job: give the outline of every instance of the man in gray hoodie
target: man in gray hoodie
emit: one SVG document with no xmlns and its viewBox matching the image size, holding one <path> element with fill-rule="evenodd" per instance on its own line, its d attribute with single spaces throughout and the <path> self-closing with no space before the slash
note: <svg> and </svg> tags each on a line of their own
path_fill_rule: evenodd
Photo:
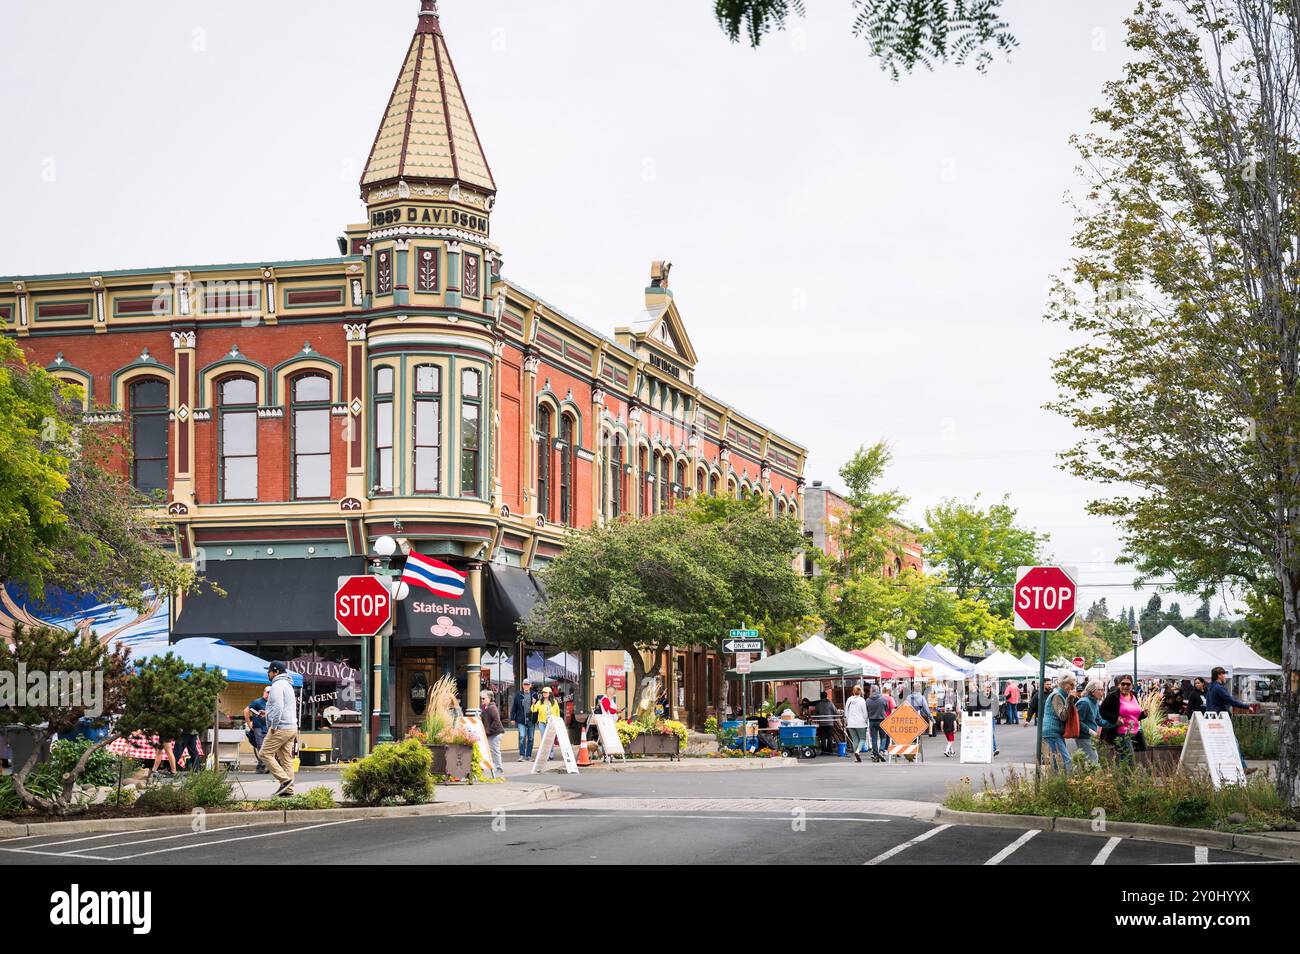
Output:
<svg viewBox="0 0 1300 954">
<path fill-rule="evenodd" d="M 298 737 L 298 725 L 297 708 L 291 678 L 287 672 L 287 665 L 280 661 L 272 661 L 268 666 L 268 676 L 271 681 L 265 712 L 267 732 L 258 756 L 279 784 L 274 794 L 278 797 L 287 797 L 293 795 L 294 776 L 293 767 L 294 748 Z"/>
</svg>

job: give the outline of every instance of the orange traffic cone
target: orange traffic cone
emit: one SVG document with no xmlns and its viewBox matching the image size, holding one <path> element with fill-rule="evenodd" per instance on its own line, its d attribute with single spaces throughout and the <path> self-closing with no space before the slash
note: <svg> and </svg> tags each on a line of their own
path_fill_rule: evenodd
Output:
<svg viewBox="0 0 1300 954">
<path fill-rule="evenodd" d="M 588 743 L 585 738 L 581 738 L 578 747 L 578 753 L 577 764 L 580 766 L 588 766 L 592 763 L 589 754 Z"/>
</svg>

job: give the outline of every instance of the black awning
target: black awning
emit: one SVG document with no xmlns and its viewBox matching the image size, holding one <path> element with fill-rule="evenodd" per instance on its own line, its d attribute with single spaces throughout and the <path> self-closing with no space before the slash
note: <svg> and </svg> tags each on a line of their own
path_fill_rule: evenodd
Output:
<svg viewBox="0 0 1300 954">
<path fill-rule="evenodd" d="M 184 597 L 182 610 L 171 631 L 171 641 L 192 636 L 208 636 L 259 641 L 334 639 L 339 637 L 334 615 L 334 596 L 340 576 L 363 575 L 366 561 L 361 557 L 302 558 L 209 561 L 201 575 L 227 593 L 223 598 L 206 587 Z"/>
<path fill-rule="evenodd" d="M 481 619 L 470 588 L 466 587 L 460 597 L 454 598 L 435 594 L 421 587 L 411 585 L 406 599 L 399 601 L 393 644 L 399 647 L 434 647 L 447 646 L 471 648 L 481 648 L 487 645 Z"/>
<path fill-rule="evenodd" d="M 492 641 L 513 643 L 522 638 L 515 622 L 526 617 L 538 601 L 544 598 L 531 573 L 525 569 L 501 564 L 488 564 L 486 585 L 487 635 Z"/>
</svg>

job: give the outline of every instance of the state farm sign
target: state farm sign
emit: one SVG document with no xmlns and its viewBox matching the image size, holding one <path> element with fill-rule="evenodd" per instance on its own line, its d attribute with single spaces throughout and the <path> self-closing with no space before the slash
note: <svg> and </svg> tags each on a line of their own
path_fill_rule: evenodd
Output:
<svg viewBox="0 0 1300 954">
<path fill-rule="evenodd" d="M 1077 589 L 1073 572 L 1058 566 L 1019 567 L 1013 594 L 1013 608 L 1014 626 L 1016 630 L 1042 630 L 1055 631 L 1065 626 L 1075 615 Z"/>
</svg>

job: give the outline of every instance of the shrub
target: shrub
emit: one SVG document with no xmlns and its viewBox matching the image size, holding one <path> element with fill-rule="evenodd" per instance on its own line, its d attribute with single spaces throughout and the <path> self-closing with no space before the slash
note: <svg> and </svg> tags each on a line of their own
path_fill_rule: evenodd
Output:
<svg viewBox="0 0 1300 954">
<path fill-rule="evenodd" d="M 145 790 L 136 800 L 136 804 L 143 814 L 174 814 L 192 811 L 195 806 L 193 797 L 182 785 L 159 785 Z"/>
<path fill-rule="evenodd" d="M 313 787 L 304 793 L 285 798 L 276 799 L 266 805 L 271 808 L 289 810 L 323 810 L 337 807 L 332 790 L 326 786 L 321 785 Z"/>
<path fill-rule="evenodd" d="M 717 718 L 713 716 L 710 716 L 706 718 L 704 726 L 704 733 L 711 735 L 715 735 L 718 733 L 719 725 Z"/>
<path fill-rule="evenodd" d="M 37 768 L 34 774 L 52 773 L 60 782 L 64 773 L 71 772 L 82 755 L 93 743 L 86 737 L 57 740 L 51 747 L 49 760 Z M 118 782 L 119 759 L 105 748 L 100 748 L 89 760 L 78 784 L 98 786 L 114 785 Z"/>
<path fill-rule="evenodd" d="M 232 799 L 233 785 L 224 770 L 192 772 L 181 784 L 182 789 L 189 794 L 195 806 L 208 808 L 223 807 L 229 804 Z"/>
<path fill-rule="evenodd" d="M 118 807 L 128 807 L 134 804 L 137 799 L 137 791 L 133 788 L 124 788 L 119 790 L 115 788 L 109 792 L 104 802 L 104 805 Z"/>
<path fill-rule="evenodd" d="M 1280 732 L 1278 726 L 1273 724 L 1269 718 L 1258 716 L 1236 716 L 1232 718 L 1235 734 L 1244 758 L 1255 760 L 1274 760 L 1279 757 L 1280 745 Z"/>
<path fill-rule="evenodd" d="M 372 806 L 398 803 L 419 804 L 431 800 L 435 785 L 431 776 L 432 756 L 428 749 L 414 738 L 397 743 L 389 743 L 378 746 L 372 754 L 345 767 L 343 774 L 343 790 L 346 797 L 354 803 Z"/>
</svg>

